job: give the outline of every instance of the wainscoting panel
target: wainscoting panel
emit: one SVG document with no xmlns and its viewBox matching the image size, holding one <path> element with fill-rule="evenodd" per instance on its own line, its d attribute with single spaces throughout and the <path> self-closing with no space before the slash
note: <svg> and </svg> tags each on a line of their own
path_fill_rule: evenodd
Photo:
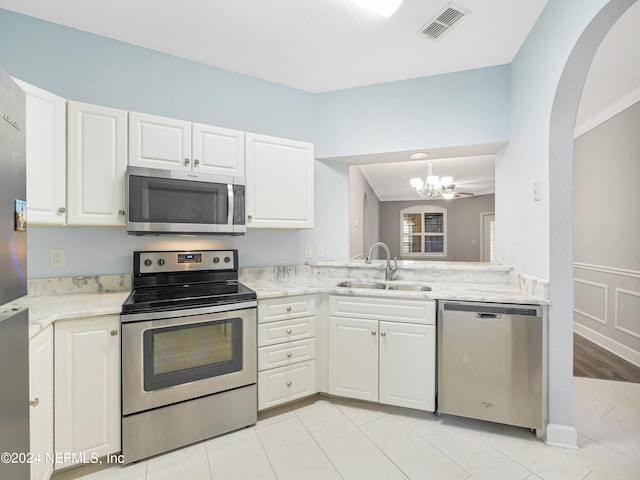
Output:
<svg viewBox="0 0 640 480">
<path fill-rule="evenodd" d="M 628 290 L 620 288 L 616 288 L 615 311 L 615 328 L 620 331 L 640 339 L 640 292 Z"/>
<path fill-rule="evenodd" d="M 640 366 L 640 271 L 580 263 L 574 263 L 574 324 L 576 332 L 602 347 L 636 365 Z"/>
<path fill-rule="evenodd" d="M 607 306 L 608 302 L 608 285 L 589 281 L 582 279 L 574 278 L 574 312 L 604 325 L 608 324 L 608 310 Z"/>
</svg>

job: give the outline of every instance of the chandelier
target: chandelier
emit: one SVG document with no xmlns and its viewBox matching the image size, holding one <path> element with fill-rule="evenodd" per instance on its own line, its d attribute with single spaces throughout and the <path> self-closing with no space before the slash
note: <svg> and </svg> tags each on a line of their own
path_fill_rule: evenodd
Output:
<svg viewBox="0 0 640 480">
<path fill-rule="evenodd" d="M 430 198 L 441 197 L 445 199 L 451 199 L 455 197 L 453 179 L 453 177 L 449 176 L 440 178 L 439 176 L 433 175 L 432 166 L 432 162 L 428 162 L 428 173 L 425 181 L 418 177 L 410 179 L 411 186 L 415 189 L 419 196 L 426 198 Z"/>
</svg>

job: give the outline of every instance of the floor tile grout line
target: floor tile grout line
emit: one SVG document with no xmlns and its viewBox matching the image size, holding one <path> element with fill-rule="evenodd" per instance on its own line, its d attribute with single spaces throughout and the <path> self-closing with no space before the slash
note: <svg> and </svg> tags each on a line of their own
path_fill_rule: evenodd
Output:
<svg viewBox="0 0 640 480">
<path fill-rule="evenodd" d="M 331 400 L 330 400 L 333 405 L 339 410 L 342 416 L 343 416 L 356 427 L 359 432 L 384 456 L 408 479 L 411 477 L 398 465 L 366 434 L 366 432 L 362 431 L 361 426 L 357 424 L 347 415 Z M 390 415 L 386 410 L 383 415 L 379 417 L 368 422 L 363 423 L 362 425 L 367 425 L 385 416 Z M 380 405 L 384 407 L 381 403 Z M 311 432 L 309 433 L 313 436 Z"/>
<path fill-rule="evenodd" d="M 266 449 L 258 431 L 254 426 L 253 428 L 254 432 L 263 451 L 273 473 L 275 478 L 278 479 L 278 475 L 270 457 Z"/>
</svg>

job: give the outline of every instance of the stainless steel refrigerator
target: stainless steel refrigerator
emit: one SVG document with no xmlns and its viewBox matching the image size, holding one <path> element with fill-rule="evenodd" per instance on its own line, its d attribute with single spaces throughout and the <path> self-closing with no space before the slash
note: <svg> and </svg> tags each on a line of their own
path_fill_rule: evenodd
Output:
<svg viewBox="0 0 640 480">
<path fill-rule="evenodd" d="M 25 460 L 24 454 L 29 452 L 29 377 L 28 310 L 9 308 L 7 304 L 27 294 L 26 194 L 25 125 L 26 121 L 25 94 L 0 67 L 0 148 L 0 452 L 3 456 L 0 466 L 0 479 L 27 480 L 30 475 L 29 465 Z"/>
</svg>

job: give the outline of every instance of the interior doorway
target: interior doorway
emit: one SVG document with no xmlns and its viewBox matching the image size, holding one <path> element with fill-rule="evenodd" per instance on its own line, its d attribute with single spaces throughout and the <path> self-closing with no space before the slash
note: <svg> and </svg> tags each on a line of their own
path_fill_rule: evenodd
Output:
<svg viewBox="0 0 640 480">
<path fill-rule="evenodd" d="M 489 262 L 493 263 L 495 260 L 495 213 L 491 212 L 492 213 L 481 213 L 481 254 L 480 256 L 481 262 Z"/>
</svg>

